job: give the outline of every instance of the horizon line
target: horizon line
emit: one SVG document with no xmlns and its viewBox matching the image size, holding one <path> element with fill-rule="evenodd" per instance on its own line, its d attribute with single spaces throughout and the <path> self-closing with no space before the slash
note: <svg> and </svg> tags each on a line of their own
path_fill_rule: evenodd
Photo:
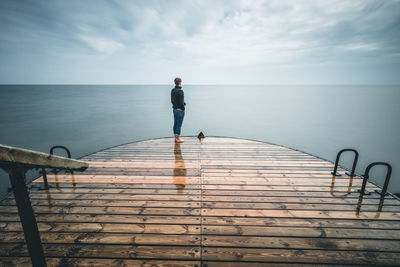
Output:
<svg viewBox="0 0 400 267">
<path fill-rule="evenodd" d="M 183 86 L 194 86 L 192 85 L 199 86 L 322 86 L 320 85 L 327 86 L 339 86 L 337 85 L 344 86 L 400 86 L 400 84 L 388 83 L 387 84 L 383 83 L 369 83 L 371 84 L 365 83 L 316 83 L 302 84 L 290 83 L 286 84 L 282 83 L 264 84 L 245 84 L 213 83 L 215 84 L 209 83 L 188 83 Z M 169 84 L 159 83 L 138 83 L 134 84 L 126 83 L 122 84 L 114 83 L 101 83 L 103 84 L 97 83 L 4 83 L 0 83 L 0 86 L 25 86 L 32 85 L 57 86 L 78 85 L 83 86 L 81 85 L 94 86 L 135 86 L 139 85 L 144 86 L 160 86 L 158 85 L 167 86 L 174 86 L 174 83 Z"/>
</svg>

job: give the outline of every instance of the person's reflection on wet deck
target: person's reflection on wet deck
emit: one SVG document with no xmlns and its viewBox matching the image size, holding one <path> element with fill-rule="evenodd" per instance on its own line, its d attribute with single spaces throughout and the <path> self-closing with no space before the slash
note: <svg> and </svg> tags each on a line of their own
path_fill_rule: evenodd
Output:
<svg viewBox="0 0 400 267">
<path fill-rule="evenodd" d="M 183 189 L 185 188 L 186 180 L 186 169 L 184 161 L 182 155 L 181 150 L 180 143 L 175 143 L 174 150 L 175 160 L 173 181 L 177 188 L 177 192 L 179 193 L 183 193 Z"/>
</svg>

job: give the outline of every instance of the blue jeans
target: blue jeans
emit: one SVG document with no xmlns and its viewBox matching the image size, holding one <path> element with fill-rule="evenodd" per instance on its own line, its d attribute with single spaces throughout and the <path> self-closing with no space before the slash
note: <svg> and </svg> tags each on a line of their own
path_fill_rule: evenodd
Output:
<svg viewBox="0 0 400 267">
<path fill-rule="evenodd" d="M 173 109 L 174 119 L 173 131 L 175 136 L 179 136 L 181 133 L 181 129 L 185 113 L 184 111 L 176 109 Z"/>
</svg>

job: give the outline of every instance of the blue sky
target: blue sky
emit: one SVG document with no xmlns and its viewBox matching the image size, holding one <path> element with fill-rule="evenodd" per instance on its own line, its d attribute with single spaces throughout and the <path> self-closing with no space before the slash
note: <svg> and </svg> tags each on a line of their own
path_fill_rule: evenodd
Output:
<svg viewBox="0 0 400 267">
<path fill-rule="evenodd" d="M 400 84 L 400 1 L 379 0 L 331 0 L 223 1 L 177 1 L 173 0 L 157 1 L 146 0 L 142 1 L 61 0 L 43 1 L 0 0 L 0 84 L 22 83 L 57 84 L 170 84 L 175 76 L 182 76 L 184 83 L 192 84 Z"/>
</svg>

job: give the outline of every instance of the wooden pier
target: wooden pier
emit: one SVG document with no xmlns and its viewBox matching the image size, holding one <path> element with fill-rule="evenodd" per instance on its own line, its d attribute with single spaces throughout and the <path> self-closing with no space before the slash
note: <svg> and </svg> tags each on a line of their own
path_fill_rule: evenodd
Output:
<svg viewBox="0 0 400 267">
<path fill-rule="evenodd" d="M 371 183 L 367 183 L 367 191 L 372 193 L 363 197 L 360 213 L 356 211 L 362 182 L 361 177 L 331 176 L 332 163 L 299 151 L 267 143 L 233 138 L 207 137 L 201 142 L 196 138 L 189 136 L 183 144 L 174 144 L 172 138 L 155 139 L 127 144 L 111 148 L 83 157 L 82 160 L 89 163 L 89 168 L 83 173 L 60 173 L 47 175 L 50 189 L 44 190 L 42 177 L 34 181 L 30 189 L 30 197 L 40 232 L 47 264 L 53 266 L 239 266 L 362 265 L 400 265 L 400 202 L 390 195 L 386 197 L 381 211 L 377 211 L 380 197 L 374 190 L 380 189 Z M 10 197 L 0 202 L 0 266 L 10 266 L 31 265 L 14 199 Z M 339 168 L 339 173 L 344 174 L 344 170 Z"/>
</svg>

